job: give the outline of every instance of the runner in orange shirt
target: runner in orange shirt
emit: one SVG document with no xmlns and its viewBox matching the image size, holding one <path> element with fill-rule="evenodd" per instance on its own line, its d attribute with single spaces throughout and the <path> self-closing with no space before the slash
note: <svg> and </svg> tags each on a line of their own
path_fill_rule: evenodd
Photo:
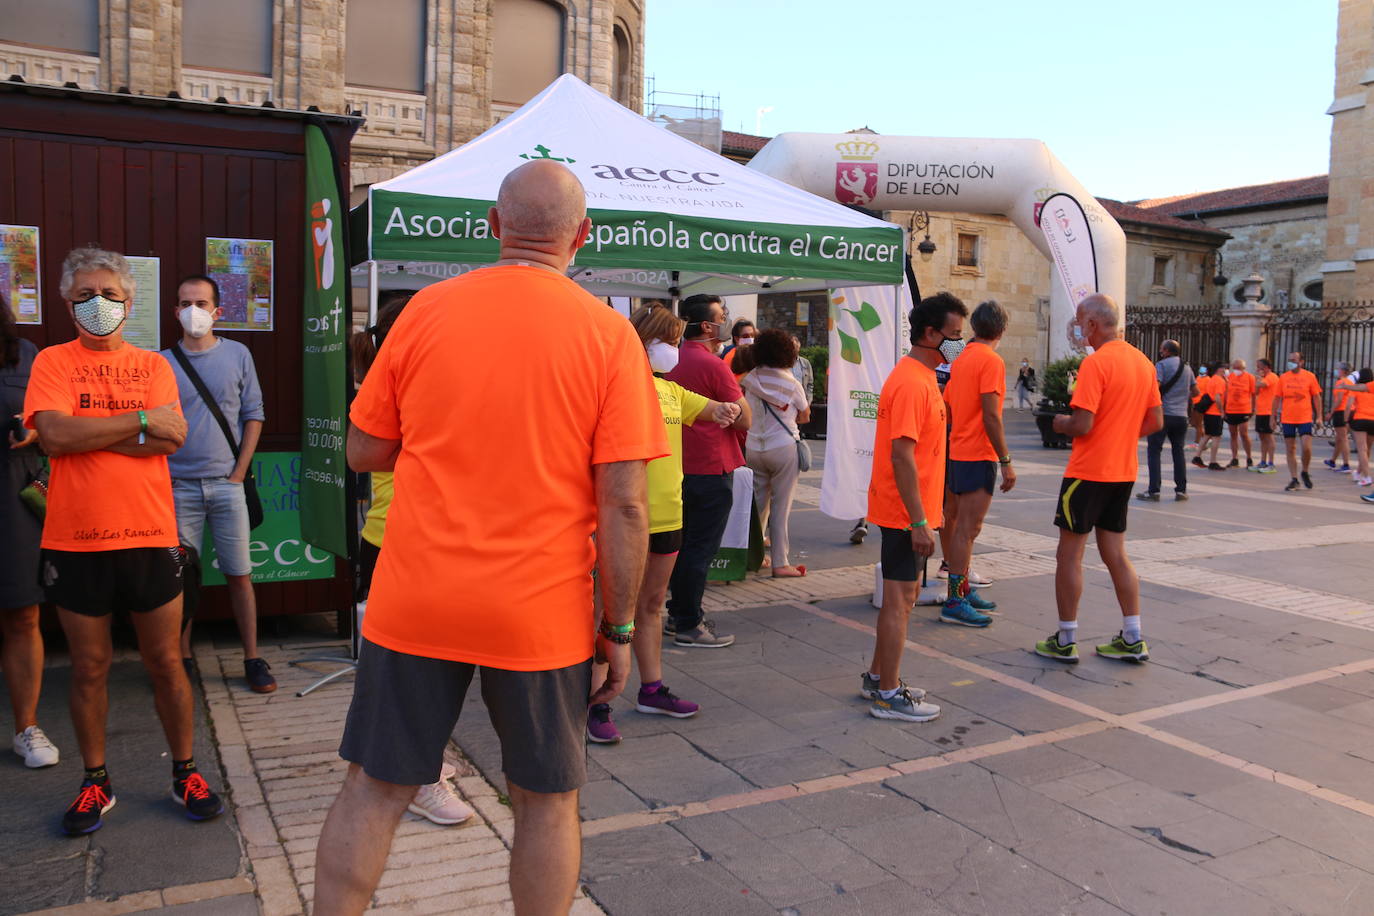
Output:
<svg viewBox="0 0 1374 916">
<path fill-rule="evenodd" d="M 1327 418 L 1333 432 L 1333 452 L 1331 458 L 1323 461 L 1324 465 L 1330 470 L 1342 473 L 1350 473 L 1350 459 L 1348 419 L 1353 408 L 1352 392 L 1341 388 L 1340 382 L 1354 383 L 1357 379 L 1352 372 L 1349 363 L 1342 361 L 1337 363 L 1333 373 L 1333 394 L 1331 411 Z"/>
<path fill-rule="evenodd" d="M 1275 396 L 1280 391 L 1280 376 L 1273 371 L 1271 361 L 1261 357 L 1257 362 L 1258 377 L 1256 387 L 1255 423 L 1260 442 L 1260 461 L 1252 469 L 1259 473 L 1275 473 L 1274 459 L 1275 455 L 1275 447 L 1273 421 L 1273 407 Z"/>
<path fill-rule="evenodd" d="M 487 219 L 501 246 L 497 264 L 428 287 L 413 298 L 393 327 L 353 402 L 347 452 L 355 471 L 394 470 L 395 493 L 363 623 L 357 680 L 339 753 L 350 765 L 318 841 L 314 911 L 332 914 L 363 912 L 382 874 L 396 825 L 419 786 L 439 780 L 446 747 L 478 665 L 484 702 L 499 740 L 516 831 L 509 872 L 514 909 L 522 913 L 568 912 L 581 866 L 577 791 L 585 779 L 587 703 L 608 702 L 622 691 L 630 670 L 634 604 L 649 547 L 645 462 L 668 454 L 667 436 L 645 351 L 629 322 L 568 279 L 567 267 L 590 231 L 582 185 L 561 163 L 536 159 L 508 173 Z M 519 312 L 519 357 L 473 332 L 474 323 Z M 610 663 L 605 684 L 591 693 L 592 655 Z M 603 623 L 595 629 L 591 572 L 597 568 Z"/>
<path fill-rule="evenodd" d="M 1238 467 L 1238 440 L 1243 442 L 1247 471 L 1253 467 L 1251 439 L 1248 424 L 1255 412 L 1256 382 L 1254 376 L 1247 372 L 1245 360 L 1238 358 L 1232 361 L 1230 371 L 1225 380 L 1224 399 L 1224 420 L 1230 431 L 1230 440 L 1232 455 L 1228 468 Z"/>
<path fill-rule="evenodd" d="M 1222 407 L 1226 394 L 1226 371 L 1222 362 L 1215 362 L 1208 365 L 1206 374 L 1198 379 L 1199 402 L 1203 396 L 1209 398 L 1209 404 L 1205 410 L 1200 411 L 1204 433 L 1198 444 L 1198 453 L 1191 462 L 1196 466 L 1216 471 L 1226 470 L 1216 461 L 1223 429 L 1223 414 Z M 1210 447 L 1209 459 L 1203 457 Z"/>
<path fill-rule="evenodd" d="M 1075 439 L 1058 500 L 1055 523 L 1060 529 L 1055 584 L 1059 620 L 1058 631 L 1034 646 L 1035 654 L 1073 665 L 1078 661 L 1076 638 L 1078 608 L 1083 586 L 1082 561 L 1089 534 L 1095 530 L 1099 553 L 1110 574 L 1123 617 L 1121 632 L 1108 643 L 1096 647 L 1097 654 L 1107 658 L 1142 661 L 1148 658 L 1148 647 L 1141 634 L 1138 578 L 1125 550 L 1126 522 L 1131 490 L 1138 472 L 1137 441 L 1163 427 L 1164 420 L 1154 366 L 1142 353 L 1120 338 L 1118 308 L 1110 297 L 1096 293 L 1084 299 L 1077 308 L 1077 322 L 1093 351 L 1081 364 L 1069 415 L 1054 418 L 1055 431 Z"/>
<path fill-rule="evenodd" d="M 62 264 L 61 292 L 77 330 L 76 340 L 44 349 L 35 358 L 24 407 L 24 423 L 35 430 L 53 465 L 42 542 L 42 576 L 48 600 L 55 605 L 72 657 L 71 713 L 86 773 L 79 793 L 63 818 L 63 830 L 71 836 L 97 831 L 116 799 L 106 764 L 107 681 L 111 662 L 111 620 L 115 611 L 129 611 L 172 759 L 172 793 L 192 820 L 205 820 L 223 813 L 223 804 L 198 771 L 193 757 L 194 701 L 181 657 L 182 576 L 171 482 L 166 456 L 183 445 L 187 431 L 171 366 L 154 351 L 139 349 L 121 337 L 135 292 L 135 281 L 125 256 L 93 247 L 72 250 Z"/>
<path fill-rule="evenodd" d="M 1006 367 L 996 351 L 1009 320 L 1005 309 L 991 300 L 976 307 L 970 319 L 975 338 L 951 365 L 950 378 L 943 393 L 950 415 L 949 457 L 947 487 L 954 510 L 953 530 L 945 542 L 948 568 L 948 594 L 939 620 L 981 628 L 991 622 L 984 612 L 995 610 L 997 604 L 982 598 L 969 582 L 969 566 L 975 541 L 992 500 L 999 466 L 1002 474 L 1001 492 L 1010 492 L 1016 480 L 1002 422 L 1002 410 L 1006 389 Z"/>
<path fill-rule="evenodd" d="M 1313 486 L 1309 471 L 1312 454 L 1311 442 L 1315 418 L 1321 415 L 1321 387 L 1314 374 L 1304 368 L 1305 359 L 1300 351 L 1293 351 L 1288 357 L 1285 371 L 1280 377 L 1279 397 L 1275 400 L 1277 419 L 1280 424 L 1285 444 L 1291 479 L 1284 491 L 1296 491 L 1299 487 L 1299 476 L 1303 485 L 1310 490 Z M 1300 438 L 1302 459 L 1300 469 L 1297 454 L 1297 446 Z"/>
<path fill-rule="evenodd" d="M 1357 468 L 1354 478 L 1357 485 L 1363 487 L 1374 485 L 1374 481 L 1371 477 L 1370 456 L 1371 446 L 1374 442 L 1374 373 L 1367 367 L 1361 369 L 1353 381 L 1346 379 L 1333 386 L 1348 393 L 1347 405 L 1350 409 L 1350 427 L 1355 436 Z"/>
<path fill-rule="evenodd" d="M 962 343 L 961 336 L 967 309 L 959 299 L 947 292 L 923 299 L 910 313 L 912 351 L 899 360 L 880 391 L 867 519 L 880 527 L 883 595 L 871 665 L 861 678 L 861 695 L 873 701 L 870 712 L 874 717 L 916 722 L 931 721 L 940 715 L 940 707 L 923 702 L 925 691 L 906 686 L 899 678 L 910 612 L 917 599 L 922 569 L 935 549 L 933 530 L 941 527 L 945 484 L 947 422 L 945 406 L 934 371 Z"/>
</svg>

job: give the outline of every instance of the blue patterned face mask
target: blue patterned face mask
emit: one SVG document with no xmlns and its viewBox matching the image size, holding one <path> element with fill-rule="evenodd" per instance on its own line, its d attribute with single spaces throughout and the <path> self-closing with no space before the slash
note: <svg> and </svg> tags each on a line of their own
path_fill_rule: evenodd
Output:
<svg viewBox="0 0 1374 916">
<path fill-rule="evenodd" d="M 127 304 L 121 301 L 108 299 L 98 294 L 82 301 L 73 303 L 73 307 L 75 319 L 82 329 L 92 336 L 101 337 L 109 336 L 121 327 L 127 316 Z"/>
</svg>

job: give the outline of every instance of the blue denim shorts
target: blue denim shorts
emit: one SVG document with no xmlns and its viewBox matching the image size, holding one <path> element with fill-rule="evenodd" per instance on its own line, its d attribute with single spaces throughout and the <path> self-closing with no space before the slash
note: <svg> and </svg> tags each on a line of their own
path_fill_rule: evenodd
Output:
<svg viewBox="0 0 1374 916">
<path fill-rule="evenodd" d="M 205 524 L 209 521 L 219 568 L 225 575 L 247 575 L 251 572 L 249 516 L 242 483 L 232 483 L 226 478 L 206 478 L 202 479 L 173 479 L 173 492 L 179 539 L 199 551 L 201 547 Z"/>
</svg>

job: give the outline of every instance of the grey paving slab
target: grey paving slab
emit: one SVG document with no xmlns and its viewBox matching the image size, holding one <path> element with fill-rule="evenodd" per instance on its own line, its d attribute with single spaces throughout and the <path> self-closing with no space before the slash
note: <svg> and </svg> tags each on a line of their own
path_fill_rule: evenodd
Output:
<svg viewBox="0 0 1374 916">
<path fill-rule="evenodd" d="M 961 764 L 887 780 L 884 785 L 980 835 L 1006 847 L 1015 847 L 1026 842 L 1043 840 L 1086 825 L 1089 820 L 1048 797 L 973 764 Z"/>
<path fill-rule="evenodd" d="M 817 878 L 799 861 L 772 842 L 757 839 L 753 844 L 704 847 L 703 852 L 711 860 L 737 877 L 750 889 L 751 895 L 761 897 L 778 909 L 804 901 L 832 895 L 836 892 L 833 886 Z"/>
<path fill-rule="evenodd" d="M 1203 759 L 1194 754 L 1174 748 L 1140 735 L 1120 729 L 1114 729 L 1059 743 L 1059 747 L 1167 791 L 1193 796 L 1238 785 L 1248 785 L 1256 781 L 1253 777 L 1227 766 Z"/>
<path fill-rule="evenodd" d="M 1280 549 L 1208 558 L 1192 561 L 1193 565 L 1260 578 L 1273 578 L 1275 570 L 1282 570 L 1282 581 L 1288 585 L 1348 596 L 1364 601 L 1370 599 L 1366 581 L 1361 581 L 1362 577 L 1349 575 L 1351 571 L 1363 568 L 1368 563 L 1368 544 L 1353 543 L 1328 545 L 1314 548 Z M 1349 513 L 1333 512 L 1331 518 L 1322 524 L 1339 524 L 1343 522 L 1369 522 L 1372 517 L 1358 502 Z M 1274 544 L 1281 547 L 1283 533 L 1275 533 Z"/>
<path fill-rule="evenodd" d="M 742 825 L 755 835 L 764 838 L 771 838 L 799 834 L 816 826 L 810 821 L 780 802 L 770 802 L 763 804 L 744 807 L 728 812 L 728 816 Z"/>
<path fill-rule="evenodd" d="M 1068 802 L 1086 797 L 1115 785 L 1131 781 L 1132 777 L 1111 768 L 1092 763 L 1093 768 L 1058 778 L 1035 784 L 1035 791 L 1061 802 Z M 988 762 L 979 762 L 986 766 Z"/>
<path fill-rule="evenodd" d="M 254 894 L 241 894 L 160 908 L 159 913 L 175 916 L 256 916 L 260 912 L 257 899 Z"/>
<path fill-rule="evenodd" d="M 588 820 L 611 816 L 619 814 L 643 811 L 648 807 L 642 799 L 612 777 L 587 782 L 579 792 L 579 804 L 581 816 Z"/>
<path fill-rule="evenodd" d="M 593 748 L 599 762 L 619 781 L 652 807 L 702 800 L 756 788 L 726 767 L 702 754 L 680 735 L 667 734 L 651 736 L 624 742 L 619 745 Z"/>
<path fill-rule="evenodd" d="M 1253 916 L 1299 912 L 1249 891 L 1242 885 L 1222 878 L 1104 824 L 1094 823 L 1056 839 L 1055 843 L 1031 844 L 1017 850 L 1020 854 L 1049 871 L 1131 913 L 1166 913 L 1170 916 L 1233 914 Z"/>
<path fill-rule="evenodd" d="M 882 883 L 839 894 L 804 902 L 782 911 L 783 916 L 948 916 L 953 912 L 932 901 L 911 885 L 898 879 L 891 879 Z"/>
<path fill-rule="evenodd" d="M 1374 861 L 1374 819 L 1271 782 L 1253 779 L 1247 782 L 1219 789 L 1197 796 L 1198 803 L 1260 827 L 1296 843 L 1360 868 Z"/>
<path fill-rule="evenodd" d="M 859 889 L 883 883 L 891 879 L 891 874 L 821 828 L 812 828 L 801 832 L 777 837 L 773 842 L 780 849 L 802 864 L 815 878 L 828 885 L 837 893 L 850 893 Z"/>
<path fill-rule="evenodd" d="M 1083 757 L 1066 751 L 1056 745 L 1042 745 L 986 758 L 977 762 L 978 766 L 1012 780 L 1022 785 L 1033 786 L 1100 769 L 1100 765 Z"/>
<path fill-rule="evenodd" d="M 1201 816 L 1167 825 L 1167 830 L 1133 826 L 1123 829 L 1127 832 L 1144 833 L 1166 850 L 1189 861 L 1200 863 L 1218 858 L 1273 838 L 1274 834 L 1264 829 L 1217 811 L 1210 811 Z"/>
<path fill-rule="evenodd" d="M 699 848 L 677 830 L 667 824 L 639 828 L 603 834 L 583 839 L 581 876 L 585 882 L 595 882 L 642 872 L 702 862 Z"/>
<path fill-rule="evenodd" d="M 922 811 L 920 805 L 897 792 L 879 785 L 860 788 L 835 790 L 783 801 L 782 805 L 812 825 L 835 832 L 842 829 L 872 827 L 880 822 L 914 816 Z"/>
<path fill-rule="evenodd" d="M 715 862 L 696 862 L 689 865 L 656 867 L 630 874 L 589 880 L 584 884 L 590 896 L 606 910 L 619 916 L 661 916 L 665 913 L 690 913 L 708 916 L 777 916 L 777 909 L 753 893 L 742 881 Z"/>
<path fill-rule="evenodd" d="M 730 760 L 726 765 L 753 785 L 768 787 L 797 782 L 844 772 L 850 768 L 840 757 L 814 745 L 794 748 L 775 750 Z"/>
<path fill-rule="evenodd" d="M 101 830 L 82 838 L 65 837 L 60 830 L 61 815 L 74 798 L 82 778 L 82 764 L 67 710 L 69 669 L 62 666 L 47 668 L 40 697 L 39 722 L 63 754 L 59 765 L 37 770 L 26 769 L 18 757 L 6 751 L 0 759 L 0 860 L 6 864 L 5 894 L 0 895 L 0 914 L 78 903 L 87 897 L 114 897 L 145 890 L 232 877 L 239 872 L 240 847 L 231 816 L 193 824 L 170 796 L 170 759 L 142 663 L 130 661 L 112 664 L 109 681 L 110 710 L 106 754 L 117 802 Z M 217 754 L 197 692 L 195 758 L 212 786 L 220 791 L 224 786 Z"/>
<path fill-rule="evenodd" d="M 1169 792 L 1138 780 L 1132 780 L 1068 803 L 1073 808 L 1096 820 L 1115 826 L 1146 832 L 1203 816 L 1208 810 L 1177 793 Z"/>
<path fill-rule="evenodd" d="M 1351 916 L 1370 913 L 1370 899 L 1374 891 L 1374 875 L 1283 838 L 1273 838 L 1264 842 L 1221 856 L 1203 867 L 1303 913 L 1319 913 L 1331 916 Z"/>
</svg>

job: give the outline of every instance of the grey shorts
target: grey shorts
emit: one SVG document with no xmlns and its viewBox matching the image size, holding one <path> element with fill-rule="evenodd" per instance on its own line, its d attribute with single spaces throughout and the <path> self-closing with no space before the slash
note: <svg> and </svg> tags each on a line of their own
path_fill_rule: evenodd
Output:
<svg viewBox="0 0 1374 916">
<path fill-rule="evenodd" d="M 439 780 L 444 750 L 458 719 L 477 665 L 405 654 L 362 640 L 354 693 L 340 749 L 341 757 L 362 767 L 371 778 L 400 785 L 425 785 Z M 502 747 L 502 768 L 509 781 L 532 793 L 560 793 L 575 790 L 586 782 L 586 721 L 591 673 L 590 660 L 564 668 L 545 671 L 515 671 L 481 667 L 481 694 Z"/>
</svg>

